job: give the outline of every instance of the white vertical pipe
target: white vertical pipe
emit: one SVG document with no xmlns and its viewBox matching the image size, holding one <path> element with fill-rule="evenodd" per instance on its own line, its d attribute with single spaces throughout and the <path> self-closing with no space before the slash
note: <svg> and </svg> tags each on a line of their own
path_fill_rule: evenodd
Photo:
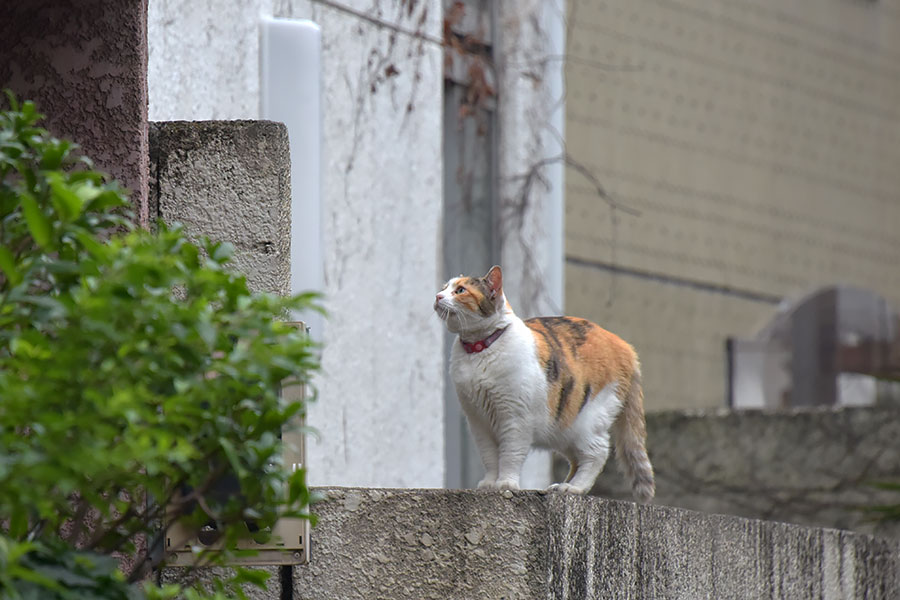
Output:
<svg viewBox="0 0 900 600">
<path fill-rule="evenodd" d="M 291 173 L 291 292 L 295 294 L 308 290 L 323 291 L 324 285 L 321 216 L 322 142 L 321 85 L 321 32 L 318 25 L 310 21 L 264 17 L 260 26 L 260 68 L 261 118 L 285 123 L 289 134 Z M 321 340 L 323 319 L 317 314 L 295 315 L 307 322 L 314 338 Z"/>
<path fill-rule="evenodd" d="M 548 263 L 546 267 L 547 289 L 553 301 L 562 313 L 565 314 L 564 293 L 565 250 L 564 245 L 565 186 L 564 177 L 566 167 L 561 161 L 547 166 L 546 177 L 549 182 L 549 199 L 547 206 Z M 561 60 L 549 60 L 546 81 L 551 111 L 548 118 L 549 131 L 545 133 L 545 156 L 551 156 L 562 154 L 566 148 L 560 140 L 565 140 L 565 62 Z M 543 6 L 544 10 L 543 23 L 547 38 L 547 57 L 564 57 L 566 52 L 566 16 L 567 4 L 565 0 L 545 0 Z"/>
</svg>

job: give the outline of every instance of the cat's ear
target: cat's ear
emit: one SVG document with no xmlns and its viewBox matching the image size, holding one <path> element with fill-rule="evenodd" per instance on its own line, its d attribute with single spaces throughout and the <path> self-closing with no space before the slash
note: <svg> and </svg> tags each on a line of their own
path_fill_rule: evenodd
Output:
<svg viewBox="0 0 900 600">
<path fill-rule="evenodd" d="M 484 279 L 488 284 L 491 295 L 491 299 L 495 299 L 502 296 L 502 274 L 501 267 L 495 264 L 488 272 L 485 276 Z"/>
</svg>

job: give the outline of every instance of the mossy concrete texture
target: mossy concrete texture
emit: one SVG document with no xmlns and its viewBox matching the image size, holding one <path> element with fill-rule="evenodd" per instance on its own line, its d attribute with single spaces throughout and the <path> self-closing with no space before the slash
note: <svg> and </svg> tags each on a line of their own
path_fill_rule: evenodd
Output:
<svg viewBox="0 0 900 600">
<path fill-rule="evenodd" d="M 167 224 L 180 223 L 194 242 L 206 237 L 214 241 L 231 243 L 235 246 L 234 267 L 246 276 L 251 290 L 288 294 L 290 266 L 290 167 L 287 130 L 283 124 L 267 121 L 174 121 L 150 123 L 151 212 Z"/>
<path fill-rule="evenodd" d="M 294 598 L 316 600 L 371 598 L 410 599 L 532 599 L 757 598 L 824 599 L 849 598 L 900 599 L 900 542 L 842 531 L 812 528 L 590 497 L 528 491 L 517 492 L 337 488 L 320 490 L 327 498 L 313 507 L 320 520 L 313 530 L 311 564 L 294 568 Z"/>
</svg>

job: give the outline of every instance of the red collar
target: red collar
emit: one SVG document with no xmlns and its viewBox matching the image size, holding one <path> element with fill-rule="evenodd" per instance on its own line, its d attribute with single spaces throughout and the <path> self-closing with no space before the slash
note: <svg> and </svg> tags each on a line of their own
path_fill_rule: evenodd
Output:
<svg viewBox="0 0 900 600">
<path fill-rule="evenodd" d="M 461 343 L 467 353 L 479 353 L 486 349 L 491 345 L 506 331 L 507 327 L 495 331 L 485 339 L 471 343 L 467 343 L 460 338 Z"/>
</svg>

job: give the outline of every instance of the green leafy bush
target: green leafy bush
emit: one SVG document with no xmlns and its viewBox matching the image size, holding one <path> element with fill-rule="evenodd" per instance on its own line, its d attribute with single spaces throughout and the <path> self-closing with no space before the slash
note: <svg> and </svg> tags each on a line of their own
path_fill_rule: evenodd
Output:
<svg viewBox="0 0 900 600">
<path fill-rule="evenodd" d="M 209 242 L 201 249 L 185 240 L 181 232 L 161 226 L 155 234 L 131 228 L 123 192 L 73 154 L 73 144 L 55 139 L 36 125 L 39 116 L 30 101 L 20 104 L 10 95 L 10 110 L 0 113 L 0 597 L 127 598 L 143 592 L 126 584 L 144 579 L 163 557 L 154 548 L 167 507 L 197 526 L 212 523 L 230 546 L 252 521 L 264 531 L 281 516 L 304 516 L 310 499 L 303 470 L 292 473 L 282 468 L 280 430 L 305 409 L 301 403 L 283 401 L 278 392 L 284 379 L 305 383 L 317 367 L 314 348 L 304 334 L 281 320 L 292 311 L 316 308 L 313 293 L 290 298 L 249 292 L 244 277 L 227 270 L 231 246 Z M 104 594 L 70 595 L 66 587 L 90 586 L 103 580 Z M 153 597 L 172 597 L 177 587 L 147 589 Z M 259 579 L 241 570 L 233 584 Z M 126 573 L 101 557 L 116 554 Z M 239 493 L 222 493 L 223 480 L 239 488 Z M 241 595 L 236 587 L 219 582 L 220 590 Z"/>
</svg>

